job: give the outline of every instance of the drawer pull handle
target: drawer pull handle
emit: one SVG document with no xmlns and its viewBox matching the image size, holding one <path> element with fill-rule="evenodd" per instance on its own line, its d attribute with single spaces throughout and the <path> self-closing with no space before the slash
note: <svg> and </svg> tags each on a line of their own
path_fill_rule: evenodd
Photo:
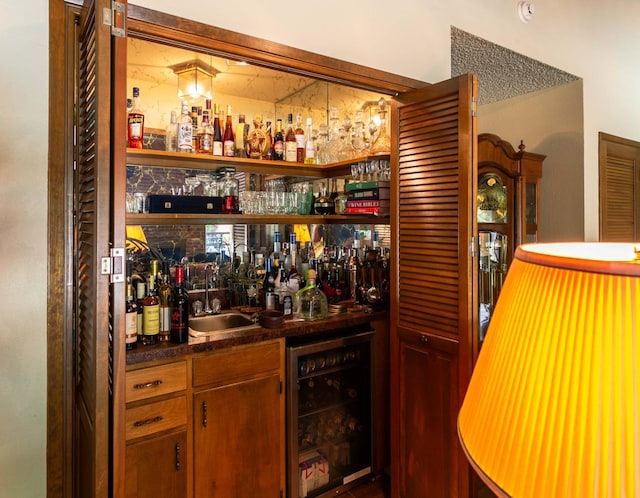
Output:
<svg viewBox="0 0 640 498">
<path fill-rule="evenodd" d="M 179 471 L 181 467 L 180 460 L 180 444 L 178 443 L 176 443 L 175 448 L 175 467 L 176 471 Z"/>
<path fill-rule="evenodd" d="M 202 406 L 202 423 L 203 427 L 207 428 L 207 402 L 205 401 L 203 401 Z"/>
<path fill-rule="evenodd" d="M 137 421 L 133 424 L 135 428 L 136 427 L 141 427 L 145 425 L 149 425 L 150 424 L 159 422 L 163 420 L 163 416 L 156 416 L 156 417 L 144 420 L 138 421 Z"/>
<path fill-rule="evenodd" d="M 156 387 L 162 384 L 162 380 L 157 380 L 142 384 L 136 384 L 132 387 L 135 389 L 143 389 L 147 388 Z"/>
<path fill-rule="evenodd" d="M 420 340 L 419 338 L 420 343 L 425 344 L 426 344 L 430 341 L 429 340 L 428 336 L 424 335 L 420 335 Z"/>
</svg>

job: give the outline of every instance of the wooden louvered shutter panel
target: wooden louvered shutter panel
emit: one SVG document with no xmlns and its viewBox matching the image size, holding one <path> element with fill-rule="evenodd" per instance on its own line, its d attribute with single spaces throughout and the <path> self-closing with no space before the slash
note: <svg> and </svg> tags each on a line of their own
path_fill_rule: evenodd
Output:
<svg viewBox="0 0 640 498">
<path fill-rule="evenodd" d="M 477 325 L 477 260 L 472 253 L 472 241 L 476 232 L 475 205 L 477 167 L 475 155 L 477 141 L 472 97 L 477 93 L 476 77 L 466 75 L 433 86 L 399 95 L 394 101 L 392 138 L 397 147 L 392 153 L 393 180 L 392 185 L 392 248 L 397 254 L 393 266 L 391 317 L 391 383 L 392 494 L 406 498 L 446 496 L 467 498 L 470 488 L 470 469 L 457 441 L 456 424 L 457 412 L 470 377 Z"/>
<path fill-rule="evenodd" d="M 472 84 L 468 75 L 402 96 L 402 103 L 398 105 L 397 199 L 398 293 L 398 325 L 457 339 L 468 334 L 473 306 L 472 291 L 475 284 L 473 275 L 476 271 L 470 249 L 476 226 L 473 210 L 475 191 L 475 171 L 472 142 L 475 138 L 472 123 L 470 98 L 466 94 Z M 465 98 L 461 98 L 461 91 L 465 92 Z"/>
<path fill-rule="evenodd" d="M 630 242 L 640 240 L 640 201 L 638 192 L 640 172 L 640 143 L 601 133 L 600 138 L 599 178 L 600 188 L 600 240 L 610 242 Z"/>
<path fill-rule="evenodd" d="M 74 477 L 74 496 L 81 498 L 96 497 L 107 497 L 109 492 L 109 431 L 110 427 L 109 400 L 109 326 L 109 276 L 100 274 L 100 257 L 109 255 L 110 197 L 110 118 L 110 29 L 102 24 L 102 7 L 110 7 L 110 3 L 104 0 L 84 1 L 81 18 L 79 50 L 77 117 L 77 163 L 75 185 L 75 320 Z"/>
</svg>

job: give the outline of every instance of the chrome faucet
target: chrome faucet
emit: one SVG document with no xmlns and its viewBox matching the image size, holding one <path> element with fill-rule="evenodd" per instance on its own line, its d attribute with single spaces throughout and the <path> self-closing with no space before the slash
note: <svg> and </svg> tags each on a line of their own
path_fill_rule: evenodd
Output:
<svg viewBox="0 0 640 498">
<path fill-rule="evenodd" d="M 209 286 L 215 271 L 215 270 L 212 264 L 207 264 L 205 267 L 205 306 L 203 312 L 206 314 L 213 314 L 213 310 L 211 307 L 209 297 Z"/>
</svg>

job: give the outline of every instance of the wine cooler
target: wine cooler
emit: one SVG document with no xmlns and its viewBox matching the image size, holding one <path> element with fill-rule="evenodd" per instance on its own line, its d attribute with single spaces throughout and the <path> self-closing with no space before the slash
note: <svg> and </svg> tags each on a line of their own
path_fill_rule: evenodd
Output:
<svg viewBox="0 0 640 498">
<path fill-rule="evenodd" d="M 288 416 L 288 498 L 323 497 L 334 496 L 339 491 L 348 489 L 370 476 L 372 467 L 371 368 L 372 363 L 371 342 L 373 331 L 365 330 L 359 332 L 345 331 L 346 336 L 307 343 L 290 343 L 287 348 L 288 386 L 287 412 Z"/>
</svg>

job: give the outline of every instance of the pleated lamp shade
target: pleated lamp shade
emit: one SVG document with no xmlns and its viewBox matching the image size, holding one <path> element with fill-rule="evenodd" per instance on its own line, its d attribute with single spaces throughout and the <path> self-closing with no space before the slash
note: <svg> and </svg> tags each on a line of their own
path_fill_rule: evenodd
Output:
<svg viewBox="0 0 640 498">
<path fill-rule="evenodd" d="M 472 466 L 497 496 L 544 498 L 640 497 L 640 288 L 640 264 L 632 261 L 636 256 L 633 244 L 573 243 L 569 244 L 536 244 L 520 246 L 511 265 L 493 315 L 458 418 L 459 438 Z"/>
</svg>

